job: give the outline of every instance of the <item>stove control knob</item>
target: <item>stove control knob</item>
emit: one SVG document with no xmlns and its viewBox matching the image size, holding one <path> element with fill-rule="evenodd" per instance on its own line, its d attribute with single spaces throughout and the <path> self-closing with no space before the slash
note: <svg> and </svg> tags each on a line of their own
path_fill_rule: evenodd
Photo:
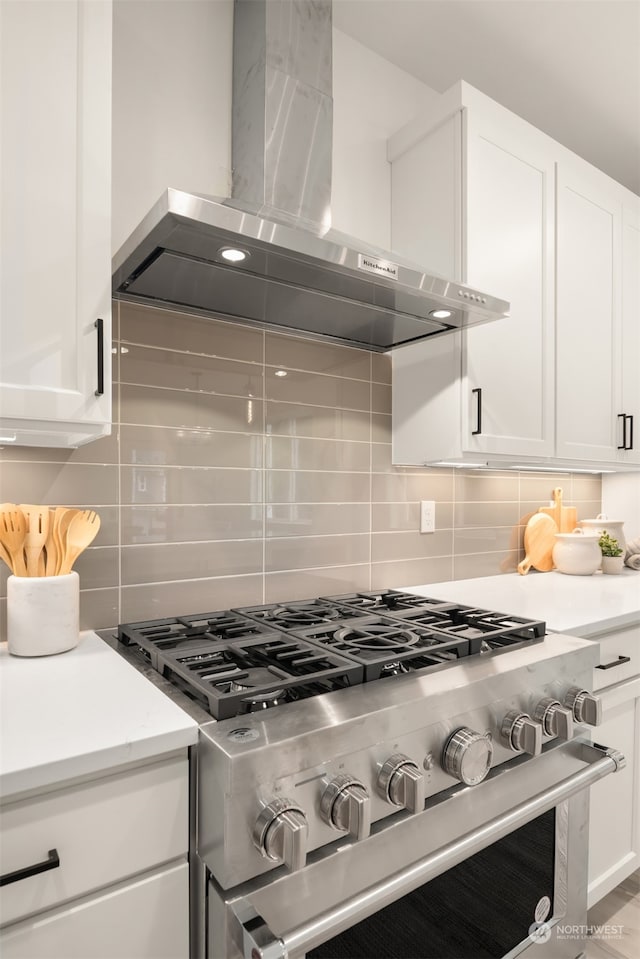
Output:
<svg viewBox="0 0 640 959">
<path fill-rule="evenodd" d="M 403 754 L 394 754 L 386 760 L 381 769 L 377 781 L 377 788 L 381 796 L 392 804 L 405 808 L 412 813 L 422 812 L 424 808 L 425 794 L 425 785 L 424 778 L 417 765 L 410 758 Z"/>
<path fill-rule="evenodd" d="M 481 734 L 466 727 L 461 727 L 450 738 L 446 744 L 443 752 L 442 763 L 443 769 L 450 775 L 469 786 L 475 785 L 483 781 L 489 772 L 493 752 L 493 748 L 490 734 Z"/>
<path fill-rule="evenodd" d="M 541 725 L 545 735 L 563 740 L 571 740 L 573 736 L 573 714 L 571 710 L 562 706 L 560 702 L 550 698 L 545 698 L 538 703 L 533 716 Z"/>
<path fill-rule="evenodd" d="M 542 745 L 542 726 L 531 718 L 527 713 L 520 713 L 516 711 L 511 711 L 504 718 L 501 729 L 501 737 L 504 744 L 514 752 L 524 752 L 533 756 L 537 756 L 541 753 Z"/>
<path fill-rule="evenodd" d="M 602 720 L 602 707 L 601 700 L 591 694 L 586 690 L 576 687 L 572 687 L 566 693 L 564 699 L 564 705 L 572 711 L 575 722 L 596 726 L 600 724 Z"/>
<path fill-rule="evenodd" d="M 292 873 L 304 867 L 306 860 L 306 852 L 308 829 L 307 819 L 302 809 L 293 801 L 285 799 L 276 799 L 267 805 L 262 811 L 255 824 L 253 832 L 253 840 L 262 855 L 269 859 L 285 863 Z"/>
<path fill-rule="evenodd" d="M 348 832 L 353 838 L 358 840 L 368 837 L 370 830 L 370 819 L 371 815 L 369 794 L 364 785 L 347 775 L 340 775 L 328 783 L 321 797 L 320 809 L 323 820 L 335 829 Z"/>
</svg>

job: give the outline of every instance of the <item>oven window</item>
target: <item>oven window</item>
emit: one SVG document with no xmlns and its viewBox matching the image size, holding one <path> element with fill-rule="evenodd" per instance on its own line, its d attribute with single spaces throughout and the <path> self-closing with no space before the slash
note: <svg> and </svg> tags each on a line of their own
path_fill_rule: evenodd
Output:
<svg viewBox="0 0 640 959">
<path fill-rule="evenodd" d="M 554 902 L 555 808 L 534 820 L 367 919 L 308 953 L 309 959 L 453 959 L 495 959 L 506 955 L 527 937 L 529 928 L 536 920 L 536 906 L 544 896 Z"/>
</svg>

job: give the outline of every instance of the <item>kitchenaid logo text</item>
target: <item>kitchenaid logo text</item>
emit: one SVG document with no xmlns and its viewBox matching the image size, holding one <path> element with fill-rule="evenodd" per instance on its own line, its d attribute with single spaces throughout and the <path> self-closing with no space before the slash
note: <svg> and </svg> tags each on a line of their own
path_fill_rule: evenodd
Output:
<svg viewBox="0 0 640 959">
<path fill-rule="evenodd" d="M 398 280 L 398 265 L 390 261 L 377 259 L 362 254 L 358 254 L 358 267 L 368 272 L 380 275 L 381 274 L 390 279 Z"/>
</svg>

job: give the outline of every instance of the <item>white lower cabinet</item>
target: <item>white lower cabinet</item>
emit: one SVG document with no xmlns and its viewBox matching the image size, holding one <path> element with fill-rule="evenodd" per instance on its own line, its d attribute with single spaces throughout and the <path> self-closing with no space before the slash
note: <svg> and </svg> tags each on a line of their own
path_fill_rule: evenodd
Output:
<svg viewBox="0 0 640 959">
<path fill-rule="evenodd" d="M 144 957 L 151 959 L 187 959 L 189 952 L 188 928 L 185 918 L 188 914 L 188 864 L 183 862 L 60 909 L 53 910 L 44 916 L 9 927 L 0 939 L 2 959 L 106 959 Z"/>
<path fill-rule="evenodd" d="M 0 909 L 0 952 L 5 959 L 31 956 L 50 959 L 157 959 L 162 956 L 187 959 L 189 954 L 188 809 L 188 759 L 186 751 L 109 775 L 3 803 L 1 810 L 0 872 L 4 881 Z M 51 866 L 39 871 L 39 863 Z"/>
<path fill-rule="evenodd" d="M 594 740 L 622 752 L 626 761 L 625 768 L 595 784 L 591 789 L 590 808 L 588 905 L 592 906 L 640 867 L 640 676 L 639 672 L 640 646 L 640 625 L 610 633 L 599 638 L 601 649 L 600 663 L 607 668 L 595 669 L 594 686 L 603 703 L 603 722 L 593 733 Z"/>
</svg>

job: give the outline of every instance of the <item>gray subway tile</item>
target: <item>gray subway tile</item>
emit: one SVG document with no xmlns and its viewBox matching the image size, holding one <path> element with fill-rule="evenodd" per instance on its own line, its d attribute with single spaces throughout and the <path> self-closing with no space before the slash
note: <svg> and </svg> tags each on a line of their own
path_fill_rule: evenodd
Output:
<svg viewBox="0 0 640 959">
<path fill-rule="evenodd" d="M 327 408 L 310 405 L 268 401 L 265 408 L 266 434 L 293 435 L 302 437 L 349 440 L 369 442 L 370 432 L 370 417 L 368 412 Z"/>
<path fill-rule="evenodd" d="M 371 408 L 373 412 L 390 415 L 392 411 L 392 405 L 391 386 L 386 384 L 372 383 L 371 396 Z"/>
<path fill-rule="evenodd" d="M 483 527 L 512 525 L 518 523 L 521 517 L 520 506 L 519 502 L 510 502 L 500 501 L 488 503 L 476 503 L 456 502 L 454 511 L 456 528 L 469 527 Z"/>
<path fill-rule="evenodd" d="M 107 465 L 70 463 L 62 465 L 53 463 L 41 463 L 34 467 L 20 463 L 8 462 L 3 464 L 0 473 L 0 500 L 4 502 L 16 502 L 98 509 L 102 505 L 118 504 L 118 470 L 116 465 Z"/>
<path fill-rule="evenodd" d="M 372 372 L 371 377 L 374 382 L 385 383 L 390 385 L 392 381 L 392 362 L 390 354 L 385 354 L 371 353 L 372 365 Z"/>
<path fill-rule="evenodd" d="M 453 576 L 455 580 L 489 576 L 516 572 L 518 562 L 521 558 L 517 550 L 504 552 L 497 551 L 493 552 L 461 555 L 453 557 Z"/>
<path fill-rule="evenodd" d="M 370 476 L 366 473 L 310 472 L 265 470 L 265 499 L 267 503 L 321 503 L 368 502 L 370 495 Z"/>
<path fill-rule="evenodd" d="M 245 575 L 262 572 L 262 544 L 255 540 L 232 540 L 230 541 L 186 543 L 178 544 L 152 544 L 136 546 L 127 546 L 122 549 L 122 585 L 147 584 L 223 576 Z"/>
<path fill-rule="evenodd" d="M 368 533 L 370 525 L 370 509 L 368 503 L 350 503 L 346 504 L 336 503 L 323 504 L 313 503 L 292 503 L 288 504 L 268 504 L 265 508 L 266 537 L 277 537 L 306 536 L 352 533 Z"/>
<path fill-rule="evenodd" d="M 369 563 L 370 537 L 367 533 L 352 535 L 299 536 L 290 538 L 272 538 L 267 540 L 265 550 L 265 573 L 281 570 L 291 570 L 329 566 Z"/>
<path fill-rule="evenodd" d="M 473 473 L 467 473 L 460 470 L 454 470 L 454 482 L 455 498 L 457 502 L 480 502 L 517 501 L 519 497 L 519 481 L 517 475 L 508 476 Z"/>
<path fill-rule="evenodd" d="M 435 471 L 417 473 L 372 474 L 372 502 L 402 502 L 428 500 L 451 502 L 453 498 L 453 480 L 451 474 L 446 471 Z"/>
<path fill-rule="evenodd" d="M 245 432 L 262 432 L 263 405 L 261 400 L 138 386 L 121 385 L 121 423 L 171 427 L 186 430 L 199 430 Z"/>
<path fill-rule="evenodd" d="M 369 471 L 370 448 L 368 443 L 361 443 L 339 440 L 327 440 L 280 436 L 266 438 L 265 463 L 267 467 L 278 469 L 321 470 Z"/>
<path fill-rule="evenodd" d="M 123 587 L 121 591 L 121 622 L 130 622 L 192 614 L 263 603 L 263 574 L 248 576 L 228 576 L 130 586 Z"/>
<path fill-rule="evenodd" d="M 368 381 L 370 376 L 370 354 L 363 350 L 349 349 L 331 344 L 290 336 L 271 333 L 265 333 L 265 363 L 276 368 L 302 370 L 364 380 Z"/>
<path fill-rule="evenodd" d="M 122 466 L 121 471 L 121 502 L 125 505 L 207 504 L 222 503 L 258 503 L 262 501 L 262 472 L 255 470 L 158 467 L 135 467 Z"/>
<path fill-rule="evenodd" d="M 453 535 L 451 529 L 428 534 L 422 534 L 417 531 L 383 532 L 372 534 L 372 563 L 391 562 L 431 557 L 452 555 Z"/>
<path fill-rule="evenodd" d="M 491 551 L 502 551 L 519 548 L 519 532 L 521 527 L 517 524 L 512 527 L 493 527 L 485 529 L 479 527 L 455 529 L 453 539 L 453 551 L 456 556 L 464 554 L 479 553 L 485 553 Z"/>
<path fill-rule="evenodd" d="M 132 345 L 120 357 L 120 382 L 140 386 L 149 386 L 188 391 L 262 398 L 263 394 L 263 369 L 261 365 L 233 361 L 226 359 Z"/>
<path fill-rule="evenodd" d="M 364 381 L 298 371 L 287 371 L 287 376 L 277 376 L 275 368 L 268 367 L 266 372 L 265 383 L 265 395 L 267 399 L 283 402 L 309 404 L 334 408 L 370 411 L 370 384 Z"/>
<path fill-rule="evenodd" d="M 203 505 L 189 505 L 123 506 L 121 512 L 122 542 L 124 546 L 157 543 L 166 543 L 261 538 L 263 530 L 263 508 L 261 504 L 253 505 Z"/>
<path fill-rule="evenodd" d="M 162 348 L 247 361 L 263 362 L 263 333 L 250 327 L 154 307 L 135 304 L 122 303 L 120 313 L 120 338 L 122 342 L 144 344 Z"/>
<path fill-rule="evenodd" d="M 398 560 L 391 562 L 381 562 L 373 563 L 371 567 L 371 589 L 378 589 L 386 587 L 394 588 L 418 586 L 430 583 L 444 582 L 453 579 L 452 557 L 444 557 Z"/>
<path fill-rule="evenodd" d="M 288 599 L 303 599 L 366 590 L 370 589 L 370 569 L 368 564 L 352 566 L 338 566 L 333 568 L 311 569 L 296 571 L 268 573 L 265 576 L 265 602 L 270 603 L 284 601 Z"/>
<path fill-rule="evenodd" d="M 180 429 L 161 427 L 121 426 L 121 460 L 122 464 L 141 465 L 196 466 L 207 467 L 232 467 L 258 469 L 262 464 L 263 437 L 257 433 L 231 432 L 197 429 Z"/>
</svg>

